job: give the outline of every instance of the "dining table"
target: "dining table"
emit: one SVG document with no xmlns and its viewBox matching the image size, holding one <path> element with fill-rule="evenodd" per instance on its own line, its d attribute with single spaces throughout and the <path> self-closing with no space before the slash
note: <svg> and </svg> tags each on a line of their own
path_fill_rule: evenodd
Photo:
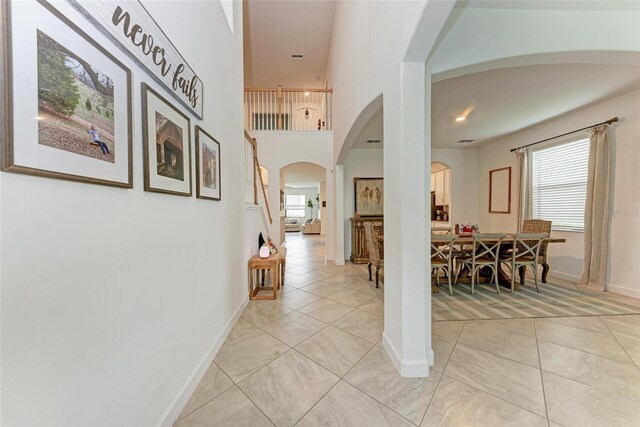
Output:
<svg viewBox="0 0 640 427">
<path fill-rule="evenodd" d="M 457 246 L 461 249 L 473 245 L 473 233 L 464 233 L 459 235 L 453 242 L 452 245 Z M 498 281 L 501 286 L 506 287 L 510 289 L 511 285 L 511 278 L 508 273 L 503 267 L 501 262 L 498 269 Z M 513 248 L 515 233 L 499 233 L 501 234 L 505 234 L 506 236 L 501 245 L 500 251 L 502 252 Z M 566 243 L 566 238 L 546 237 L 543 242 L 552 244 L 559 243 Z M 376 238 L 380 249 L 380 253 L 383 253 L 384 243 L 384 235 L 380 233 Z M 465 283 L 470 282 L 470 277 L 467 271 L 465 274 L 461 274 L 457 282 Z M 481 281 L 487 282 L 487 281 L 491 280 L 491 275 L 487 275 L 483 276 L 481 273 Z M 483 241 L 491 242 L 492 240 L 497 242 L 498 238 L 494 239 L 483 239 Z M 519 289 L 520 285 L 517 280 L 515 283 L 515 290 Z"/>
</svg>

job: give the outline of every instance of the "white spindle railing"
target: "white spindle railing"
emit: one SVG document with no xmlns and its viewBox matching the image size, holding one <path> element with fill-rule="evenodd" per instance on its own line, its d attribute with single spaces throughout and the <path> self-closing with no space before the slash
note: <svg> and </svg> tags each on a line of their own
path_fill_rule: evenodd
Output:
<svg viewBox="0 0 640 427">
<path fill-rule="evenodd" d="M 251 131 L 325 131 L 332 130 L 331 104 L 332 94 L 332 89 L 288 89 L 279 88 L 275 89 L 245 89 L 244 101 L 245 109 L 245 128 Z"/>
</svg>

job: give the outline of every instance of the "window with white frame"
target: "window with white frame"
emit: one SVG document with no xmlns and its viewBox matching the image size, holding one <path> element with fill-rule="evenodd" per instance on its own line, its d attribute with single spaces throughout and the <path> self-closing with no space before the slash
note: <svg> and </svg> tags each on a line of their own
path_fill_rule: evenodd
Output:
<svg viewBox="0 0 640 427">
<path fill-rule="evenodd" d="M 285 195 L 285 216 L 287 217 L 296 218 L 305 217 L 306 215 L 305 194 L 301 195 Z"/>
<path fill-rule="evenodd" d="M 584 232 L 584 215 L 588 175 L 589 139 L 582 139 L 532 151 L 531 156 L 530 171 L 531 205 L 530 214 L 532 218 L 538 218 L 552 221 L 552 230 Z"/>
</svg>

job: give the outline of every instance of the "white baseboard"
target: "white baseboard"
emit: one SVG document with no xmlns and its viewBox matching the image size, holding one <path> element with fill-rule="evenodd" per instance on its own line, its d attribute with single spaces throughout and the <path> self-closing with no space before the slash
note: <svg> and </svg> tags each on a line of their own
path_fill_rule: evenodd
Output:
<svg viewBox="0 0 640 427">
<path fill-rule="evenodd" d="M 606 290 L 609 292 L 618 294 L 634 298 L 640 299 L 640 290 L 619 286 L 614 285 L 612 284 L 608 284 Z"/>
<path fill-rule="evenodd" d="M 551 277 L 555 277 L 556 278 L 573 282 L 578 282 L 580 279 L 580 277 L 575 275 L 570 274 L 551 270 L 548 275 Z"/>
<path fill-rule="evenodd" d="M 345 265 L 345 260 L 343 259 L 337 259 L 333 262 L 335 262 L 335 265 L 340 266 Z"/>
<path fill-rule="evenodd" d="M 170 427 L 174 423 L 199 383 L 202 379 L 217 353 L 250 300 L 247 295 L 228 322 L 224 329 L 209 349 L 199 364 L 194 370 L 189 378 L 160 419 L 159 425 L 165 427 Z"/>
<path fill-rule="evenodd" d="M 428 352 L 427 359 L 403 360 L 395 347 L 388 338 L 386 334 L 383 331 L 383 345 L 387 352 L 393 364 L 400 373 L 402 377 L 428 377 L 430 373 L 430 368 L 434 363 L 434 354 L 431 348 Z"/>
</svg>

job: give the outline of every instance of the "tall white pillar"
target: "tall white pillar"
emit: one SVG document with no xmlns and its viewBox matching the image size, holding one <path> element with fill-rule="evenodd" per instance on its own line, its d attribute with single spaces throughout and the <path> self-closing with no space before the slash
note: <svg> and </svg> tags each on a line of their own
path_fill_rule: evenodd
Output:
<svg viewBox="0 0 640 427">
<path fill-rule="evenodd" d="M 430 77 L 426 75 L 425 64 L 421 62 L 401 63 L 399 89 L 395 87 L 384 94 L 385 133 L 384 150 L 384 169 L 385 217 L 384 222 L 385 248 L 385 328 L 383 336 L 383 345 L 403 377 L 427 377 L 434 361 L 431 345 L 431 306 L 429 245 L 427 181 L 430 169 L 430 110 L 427 106 L 430 101 Z"/>
<path fill-rule="evenodd" d="M 333 234 L 335 237 L 334 243 L 335 253 L 334 253 L 336 265 L 345 265 L 344 252 L 344 170 L 344 165 L 335 165 L 333 177 L 334 179 L 334 203 L 335 209 L 333 209 L 334 215 L 334 221 L 333 223 L 335 232 Z"/>
</svg>

